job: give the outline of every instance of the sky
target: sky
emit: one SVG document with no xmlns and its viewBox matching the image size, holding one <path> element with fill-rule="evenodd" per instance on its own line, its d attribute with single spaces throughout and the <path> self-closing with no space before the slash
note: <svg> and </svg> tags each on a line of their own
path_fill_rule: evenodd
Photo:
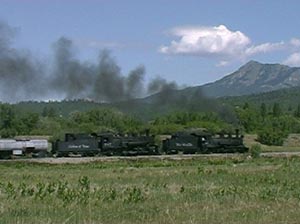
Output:
<svg viewBox="0 0 300 224">
<path fill-rule="evenodd" d="M 193 86 L 200 85 L 217 80 L 234 71 L 250 60 L 254 60 L 264 63 L 279 63 L 294 66 L 300 66 L 300 21 L 299 17 L 300 1 L 262 0 L 209 0 L 205 1 L 197 0 L 153 0 L 149 1 L 133 0 L 12 0 L 0 0 L 0 20 L 16 30 L 16 34 L 12 41 L 13 48 L 25 49 L 37 57 L 46 60 L 50 60 L 54 42 L 61 37 L 65 37 L 71 40 L 76 48 L 76 56 L 83 61 L 97 61 L 100 49 L 108 49 L 111 53 L 121 68 L 122 73 L 126 75 L 132 69 L 140 65 L 144 65 L 146 70 L 146 81 L 158 76 L 182 85 Z"/>
</svg>

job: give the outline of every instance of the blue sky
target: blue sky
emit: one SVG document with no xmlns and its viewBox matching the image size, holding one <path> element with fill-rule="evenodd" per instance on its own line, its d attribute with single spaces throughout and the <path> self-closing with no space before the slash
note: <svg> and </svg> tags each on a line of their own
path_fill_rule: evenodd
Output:
<svg viewBox="0 0 300 224">
<path fill-rule="evenodd" d="M 82 60 L 96 61 L 99 49 L 109 49 L 122 69 L 123 74 L 127 74 L 130 70 L 141 64 L 146 66 L 146 79 L 150 79 L 158 75 L 170 81 L 174 80 L 181 85 L 199 85 L 216 80 L 234 71 L 249 60 L 255 60 L 265 63 L 281 63 L 293 66 L 300 66 L 300 1 L 267 0 L 263 1 L 250 0 L 230 1 L 215 0 L 205 1 L 153 0 L 149 1 L 125 0 L 59 0 L 0 0 L 0 20 L 17 29 L 17 34 L 12 45 L 19 49 L 29 49 L 33 55 L 43 58 L 50 58 L 53 44 L 57 40 L 62 36 L 71 39 L 76 47 L 77 56 Z"/>
</svg>

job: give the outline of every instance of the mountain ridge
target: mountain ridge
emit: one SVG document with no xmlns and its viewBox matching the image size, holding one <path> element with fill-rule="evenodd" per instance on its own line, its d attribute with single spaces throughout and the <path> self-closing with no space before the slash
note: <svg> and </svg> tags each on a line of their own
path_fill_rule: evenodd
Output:
<svg viewBox="0 0 300 224">
<path fill-rule="evenodd" d="M 242 66 L 236 71 L 214 82 L 195 87 L 193 88 L 201 88 L 207 97 L 212 97 L 235 96 L 246 95 L 277 90 L 279 89 L 300 86 L 300 67 L 290 67 L 285 65 L 277 64 L 265 64 L 257 62 L 252 60 Z"/>
</svg>

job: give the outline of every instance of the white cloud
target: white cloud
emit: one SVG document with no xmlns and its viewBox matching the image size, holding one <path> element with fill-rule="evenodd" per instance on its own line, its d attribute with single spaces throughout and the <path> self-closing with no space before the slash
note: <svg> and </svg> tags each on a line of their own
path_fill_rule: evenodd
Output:
<svg viewBox="0 0 300 224">
<path fill-rule="evenodd" d="M 300 47 L 300 39 L 294 38 L 293 37 L 290 41 L 290 44 L 295 47 Z"/>
<path fill-rule="evenodd" d="M 248 47 L 245 51 L 246 56 L 249 56 L 261 53 L 265 53 L 278 50 L 284 49 L 286 46 L 286 44 L 282 41 L 283 42 L 275 43 L 266 43 L 255 46 Z"/>
<path fill-rule="evenodd" d="M 205 57 L 212 57 L 217 59 L 220 61 L 216 66 L 225 66 L 234 60 L 240 60 L 245 59 L 254 55 L 267 53 L 277 51 L 295 51 L 300 49 L 300 39 L 294 38 L 287 42 L 282 41 L 273 43 L 269 42 L 256 45 L 251 44 L 251 39 L 245 34 L 240 31 L 232 31 L 223 25 L 212 27 L 178 27 L 170 31 L 170 34 L 179 38 L 179 40 L 173 40 L 169 45 L 161 46 L 159 50 L 161 53 L 175 55 L 191 55 Z"/>
<path fill-rule="evenodd" d="M 250 39 L 246 35 L 239 31 L 235 31 L 235 32 L 228 30 L 226 26 L 221 25 L 216 27 L 190 27 L 176 28 L 171 31 L 171 34 L 180 37 L 180 41 L 172 41 L 169 46 L 163 46 L 160 48 L 160 52 L 168 54 L 183 54 L 203 56 L 207 56 L 212 55 L 217 56 L 221 55 L 230 57 L 238 55 L 242 53 L 246 46 L 250 43 Z"/>
<path fill-rule="evenodd" d="M 221 61 L 215 65 L 218 67 L 223 67 L 228 65 L 230 63 L 227 61 Z"/>
<path fill-rule="evenodd" d="M 295 67 L 299 67 L 300 65 L 300 53 L 293 53 L 293 54 L 289 56 L 286 60 L 283 61 L 283 64 Z"/>
</svg>

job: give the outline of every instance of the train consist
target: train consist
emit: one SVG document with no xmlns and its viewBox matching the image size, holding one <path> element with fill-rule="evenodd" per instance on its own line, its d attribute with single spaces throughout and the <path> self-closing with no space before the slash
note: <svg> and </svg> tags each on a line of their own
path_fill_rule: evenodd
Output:
<svg viewBox="0 0 300 224">
<path fill-rule="evenodd" d="M 155 142 L 155 136 L 151 135 L 147 132 L 143 135 L 118 135 L 110 133 L 75 134 L 67 133 L 64 140 L 58 140 L 53 143 L 52 146 L 51 152 L 48 152 L 49 144 L 47 140 L 20 140 L 4 139 L 0 140 L 0 158 L 5 158 L 13 156 L 31 155 L 38 157 L 42 157 L 47 155 L 51 155 L 57 157 L 64 157 L 77 155 L 82 156 L 114 156 L 112 155 L 123 156 L 150 155 L 173 154 L 190 154 L 213 153 L 243 153 L 248 151 L 248 148 L 243 145 L 243 137 L 237 130 L 234 135 L 221 133 L 216 135 L 206 132 L 180 132 L 170 136 L 161 141 L 161 148 Z"/>
</svg>

